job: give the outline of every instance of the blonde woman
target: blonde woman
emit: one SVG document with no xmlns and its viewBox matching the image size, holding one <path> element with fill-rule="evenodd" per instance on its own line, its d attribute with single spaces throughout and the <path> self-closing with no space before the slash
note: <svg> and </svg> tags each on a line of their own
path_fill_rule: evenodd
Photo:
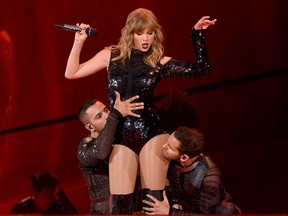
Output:
<svg viewBox="0 0 288 216">
<path fill-rule="evenodd" d="M 133 11 L 128 15 L 125 27 L 121 30 L 121 36 L 118 45 L 113 45 L 102 50 L 89 60 L 81 64 L 79 63 L 80 54 L 83 44 L 87 37 L 85 30 L 89 25 L 83 23 L 78 25 L 83 31 L 75 33 L 74 43 L 68 59 L 65 75 L 68 79 L 74 79 L 88 76 L 107 68 L 108 76 L 107 84 L 108 98 L 112 108 L 115 101 L 115 91 L 119 92 L 123 100 L 135 95 L 139 95 L 139 101 L 144 102 L 144 109 L 134 112 L 140 115 L 140 119 L 130 116 L 124 118 L 119 123 L 115 137 L 114 146 L 109 160 L 110 190 L 112 198 L 111 214 L 132 214 L 132 195 L 134 191 L 137 174 L 139 168 L 141 180 L 141 186 L 144 192 L 151 194 L 161 200 L 164 188 L 169 161 L 164 158 L 162 145 L 167 141 L 169 134 L 161 127 L 161 123 L 157 109 L 153 102 L 154 91 L 157 85 L 162 78 L 171 77 L 194 77 L 208 74 L 210 69 L 204 36 L 204 30 L 211 25 L 215 24 L 216 20 L 209 20 L 209 16 L 202 17 L 194 26 L 192 32 L 192 39 L 196 54 L 196 62 L 183 62 L 164 55 L 163 40 L 163 35 L 161 27 L 152 11 L 142 8 Z"/>
</svg>

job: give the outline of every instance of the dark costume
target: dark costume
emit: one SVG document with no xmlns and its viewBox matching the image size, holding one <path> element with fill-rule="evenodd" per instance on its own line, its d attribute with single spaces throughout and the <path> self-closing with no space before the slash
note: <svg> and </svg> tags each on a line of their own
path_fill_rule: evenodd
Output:
<svg viewBox="0 0 288 216">
<path fill-rule="evenodd" d="M 79 145 L 77 154 L 79 166 L 85 179 L 88 189 L 91 200 L 90 214 L 110 214 L 110 201 L 109 178 L 108 161 L 110 153 L 111 153 L 113 140 L 118 122 L 122 115 L 116 109 L 112 109 L 107 119 L 107 121 L 103 129 L 99 134 L 97 138 L 87 137 L 82 140 Z"/>
<path fill-rule="evenodd" d="M 147 54 L 133 48 L 130 59 L 126 60 L 124 64 L 119 60 L 113 61 L 113 58 L 119 55 L 119 50 L 112 50 L 110 64 L 108 70 L 108 79 L 107 84 L 108 98 L 112 107 L 116 99 L 114 91 L 118 91 L 124 100 L 132 96 L 139 95 L 139 100 L 145 103 L 145 109 L 137 111 L 142 117 L 138 118 L 129 116 L 119 121 L 115 143 L 127 146 L 138 154 L 146 142 L 156 135 L 165 133 L 165 131 L 162 127 L 158 111 L 154 103 L 153 99 L 155 88 L 162 78 L 175 77 L 192 77 L 204 75 L 209 72 L 209 65 L 207 52 L 205 43 L 204 30 L 192 30 L 192 39 L 197 61 L 195 62 L 183 62 L 172 59 L 162 66 L 159 61 L 155 68 L 154 68 L 144 62 L 142 57 Z"/>
<path fill-rule="evenodd" d="M 223 202 L 228 202 L 232 204 L 232 199 L 228 193 L 226 193 L 223 184 L 221 177 L 221 173 L 219 169 L 210 158 L 202 154 L 200 154 L 195 161 L 191 165 L 187 167 L 183 167 L 176 161 L 171 161 L 168 173 L 168 177 L 170 184 L 168 195 L 170 202 L 170 207 L 174 204 L 181 204 L 183 210 L 173 209 L 175 208 L 170 208 L 170 214 L 211 214 L 215 213 L 215 209 L 217 208 L 222 212 L 216 212 L 220 214 L 224 213 L 239 213 L 238 210 L 240 211 L 235 204 L 232 208 L 225 212 Z M 220 210 L 220 206 L 223 208 Z"/>
<path fill-rule="evenodd" d="M 55 201 L 51 203 L 51 206 L 49 210 L 40 212 L 39 211 L 36 207 L 34 197 L 32 196 L 28 197 L 13 205 L 12 210 L 11 208 L 10 214 L 35 214 L 56 215 L 60 215 L 65 214 L 74 215 L 78 214 L 78 211 L 63 191 L 59 191 L 58 193 L 59 201 Z"/>
<path fill-rule="evenodd" d="M 149 51 L 146 53 L 136 49 L 132 49 L 130 58 L 123 63 L 121 59 L 115 61 L 114 58 L 120 55 L 120 50 L 112 48 L 110 63 L 108 69 L 108 76 L 107 85 L 108 99 L 112 107 L 115 101 L 115 91 L 119 92 L 123 100 L 127 99 L 135 95 L 139 95 L 139 101 L 144 102 L 145 108 L 142 110 L 134 111 L 142 116 L 139 118 L 128 116 L 120 120 L 118 125 L 114 143 L 127 146 L 137 154 L 139 154 L 143 146 L 153 137 L 160 134 L 166 133 L 161 124 L 159 111 L 154 104 L 154 92 L 157 85 L 163 78 L 174 77 L 192 77 L 204 75 L 209 72 L 209 65 L 207 52 L 205 43 L 204 30 L 192 30 L 192 39 L 197 61 L 195 62 L 184 62 L 171 59 L 164 65 L 161 65 L 159 61 L 154 68 L 144 61 L 144 56 L 149 55 Z M 123 195 L 113 195 L 112 202 L 112 214 L 131 214 L 131 200 L 131 194 Z M 142 190 L 143 194 L 149 193 L 162 200 L 162 190 L 157 190 L 153 191 L 147 188 Z M 126 202 L 126 206 L 122 205 Z"/>
</svg>

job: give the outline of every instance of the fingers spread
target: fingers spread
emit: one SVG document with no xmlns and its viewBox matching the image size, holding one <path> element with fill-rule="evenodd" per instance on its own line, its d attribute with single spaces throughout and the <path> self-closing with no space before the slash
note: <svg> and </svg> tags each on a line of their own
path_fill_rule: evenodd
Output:
<svg viewBox="0 0 288 216">
<path fill-rule="evenodd" d="M 138 114 L 136 114 L 132 112 L 131 111 L 130 116 L 131 116 L 139 118 L 141 116 Z"/>
<path fill-rule="evenodd" d="M 135 96 L 134 96 L 126 100 L 126 101 L 130 103 L 131 102 L 139 98 L 139 96 L 137 95 Z"/>
<path fill-rule="evenodd" d="M 146 196 L 151 199 L 154 203 L 153 204 L 159 201 L 154 197 L 149 194 L 146 195 Z"/>
<path fill-rule="evenodd" d="M 116 100 L 116 101 L 120 101 L 120 93 L 116 91 L 115 90 Z"/>
</svg>

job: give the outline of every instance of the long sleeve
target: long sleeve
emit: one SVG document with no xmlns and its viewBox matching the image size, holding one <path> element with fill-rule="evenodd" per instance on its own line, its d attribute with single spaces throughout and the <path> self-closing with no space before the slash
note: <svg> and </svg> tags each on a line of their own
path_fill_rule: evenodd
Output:
<svg viewBox="0 0 288 216">
<path fill-rule="evenodd" d="M 210 68 L 208 54 L 205 41 L 204 30 L 198 30 L 192 29 L 192 34 L 191 39 L 193 43 L 195 53 L 196 57 L 196 61 L 194 62 L 188 62 L 172 59 L 165 64 L 162 69 L 162 76 L 165 77 L 192 77 L 206 75 L 210 72 Z"/>
<path fill-rule="evenodd" d="M 178 195 L 180 204 L 183 210 L 179 209 L 170 208 L 170 214 L 211 214 L 215 213 L 215 209 L 221 202 L 224 198 L 225 190 L 221 178 L 221 174 L 220 170 L 212 160 L 207 156 L 200 154 L 195 162 L 188 166 L 184 167 L 179 165 L 175 162 L 170 164 L 168 175 L 169 181 L 172 188 Z"/>
<path fill-rule="evenodd" d="M 182 200 L 182 202 L 192 201 L 194 207 L 190 210 L 191 209 L 186 209 L 182 210 L 171 208 L 170 210 L 170 214 L 210 214 L 214 213 L 215 208 L 219 203 L 220 205 L 222 198 L 223 200 L 223 187 L 221 183 L 221 179 L 218 167 L 216 167 L 216 166 L 209 169 L 206 176 L 204 178 L 200 189 L 198 189 L 192 194 L 188 195 L 183 198 L 188 200 Z M 193 197 L 194 201 L 188 199 L 192 197 Z M 192 208 L 191 204 L 190 202 L 190 205 Z"/>
<path fill-rule="evenodd" d="M 95 166 L 101 161 L 105 160 L 109 155 L 112 149 L 112 146 L 115 133 L 119 120 L 122 116 L 120 112 L 115 109 L 112 109 L 107 119 L 107 121 L 103 129 L 100 133 L 98 137 L 96 139 L 92 139 L 87 141 L 83 140 L 79 145 L 77 154 L 79 163 L 85 166 L 89 166 L 90 167 Z"/>
<path fill-rule="evenodd" d="M 215 182 L 208 182 L 203 185 L 200 193 L 199 208 L 197 208 L 193 210 L 182 210 L 171 208 L 169 214 L 210 214 L 214 213 L 214 210 L 217 205 L 221 202 L 221 193 L 219 189 L 219 186 L 216 185 Z"/>
</svg>

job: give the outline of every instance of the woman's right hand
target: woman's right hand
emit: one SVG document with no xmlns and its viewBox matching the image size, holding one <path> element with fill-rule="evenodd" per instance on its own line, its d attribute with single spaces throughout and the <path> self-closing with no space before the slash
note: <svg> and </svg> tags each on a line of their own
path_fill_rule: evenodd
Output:
<svg viewBox="0 0 288 216">
<path fill-rule="evenodd" d="M 81 42 L 85 42 L 85 41 L 88 36 L 85 31 L 86 29 L 90 27 L 90 25 L 82 23 L 80 24 L 78 23 L 75 25 L 83 30 L 80 32 L 76 32 L 75 35 L 75 41 Z"/>
</svg>

